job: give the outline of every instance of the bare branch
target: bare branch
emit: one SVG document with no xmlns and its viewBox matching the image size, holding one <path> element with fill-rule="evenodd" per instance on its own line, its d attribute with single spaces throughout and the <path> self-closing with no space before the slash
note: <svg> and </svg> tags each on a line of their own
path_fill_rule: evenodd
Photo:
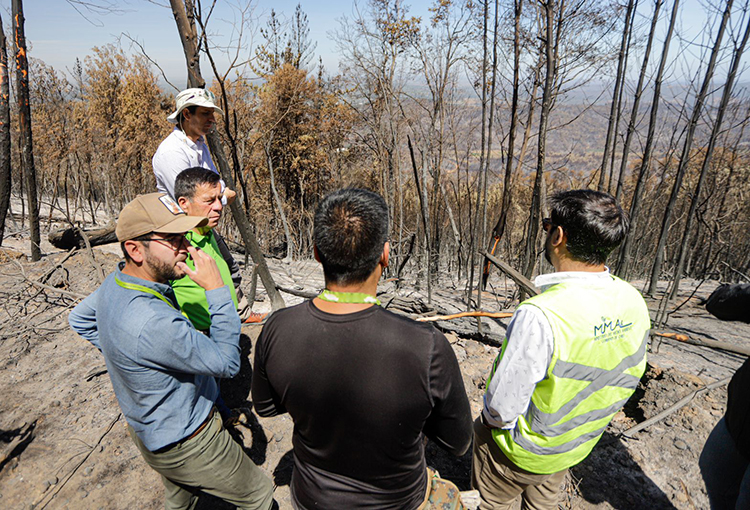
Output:
<svg viewBox="0 0 750 510">
<path fill-rule="evenodd" d="M 121 15 L 132 10 L 122 8 L 121 2 L 114 0 L 97 0 L 93 1 L 77 0 L 66 0 L 68 4 L 72 7 L 87 21 L 94 26 L 101 27 L 105 25 L 98 19 L 95 20 L 89 17 L 86 12 L 90 15 L 103 16 L 111 14 Z"/>
<path fill-rule="evenodd" d="M 141 54 L 152 64 L 158 69 L 162 77 L 166 83 L 172 87 L 175 91 L 179 92 L 181 89 L 170 82 L 165 73 L 162 67 L 153 59 L 149 55 L 146 51 L 143 45 L 136 39 L 130 36 L 128 32 L 122 32 L 118 38 L 118 42 L 120 42 L 120 38 L 124 37 L 130 41 L 132 46 L 137 46 Z"/>
</svg>

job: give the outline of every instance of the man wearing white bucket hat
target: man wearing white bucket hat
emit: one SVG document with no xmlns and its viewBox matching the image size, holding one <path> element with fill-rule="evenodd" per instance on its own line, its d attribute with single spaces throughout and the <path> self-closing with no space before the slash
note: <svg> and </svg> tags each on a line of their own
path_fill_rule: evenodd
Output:
<svg viewBox="0 0 750 510">
<path fill-rule="evenodd" d="M 177 175 L 183 170 L 193 167 L 202 167 L 218 173 L 205 141 L 205 135 L 215 126 L 215 112 L 223 114 L 222 110 L 215 104 L 216 98 L 211 91 L 198 88 L 191 88 L 178 93 L 176 100 L 176 110 L 167 117 L 168 121 L 176 125 L 173 131 L 160 145 L 152 159 L 153 168 L 157 183 L 157 189 L 174 197 L 174 185 Z M 225 202 L 231 202 L 237 193 L 226 188 L 225 183 L 221 181 Z"/>
</svg>

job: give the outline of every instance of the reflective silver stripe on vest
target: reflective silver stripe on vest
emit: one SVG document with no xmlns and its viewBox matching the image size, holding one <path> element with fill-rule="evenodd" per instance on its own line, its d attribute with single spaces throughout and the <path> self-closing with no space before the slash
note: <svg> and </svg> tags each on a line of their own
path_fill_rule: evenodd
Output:
<svg viewBox="0 0 750 510">
<path fill-rule="evenodd" d="M 532 431 L 546 437 L 557 437 L 586 423 L 604 418 L 616 412 L 628 399 L 622 400 L 603 409 L 593 410 L 559 424 L 557 423 L 568 414 L 579 404 L 594 393 L 608 386 L 636 389 L 639 378 L 622 372 L 638 365 L 644 359 L 649 332 L 647 331 L 637 352 L 625 358 L 615 367 L 609 371 L 597 368 L 558 360 L 552 372 L 556 377 L 564 377 L 576 380 L 591 381 L 589 385 L 554 413 L 544 413 L 531 401 L 525 417 Z M 520 446 L 534 454 L 543 455 L 564 453 L 572 450 L 584 443 L 599 436 L 604 430 L 607 424 L 601 429 L 584 434 L 562 445 L 542 447 L 523 437 L 517 424 L 513 431 L 513 440 Z"/>
<path fill-rule="evenodd" d="M 593 410 L 575 417 L 561 425 L 553 426 L 545 424 L 543 421 L 534 416 L 530 424 L 532 430 L 547 437 L 553 437 L 561 435 L 573 429 L 586 423 L 596 421 L 605 418 L 614 414 L 622 407 L 626 404 L 629 398 L 626 398 L 611 405 L 606 408 Z"/>
<path fill-rule="evenodd" d="M 585 443 L 600 436 L 609 424 L 605 424 L 604 426 L 596 430 L 580 436 L 562 445 L 551 447 L 544 447 L 532 442 L 519 433 L 517 427 L 513 429 L 513 441 L 526 450 L 537 455 L 549 455 L 565 453 L 572 450 Z"/>
<path fill-rule="evenodd" d="M 553 370 L 553 374 L 560 378 L 565 378 L 583 381 L 593 382 L 601 378 L 613 379 L 611 371 L 603 369 L 565 361 L 558 361 Z M 630 388 L 637 386 L 639 378 L 631 375 L 622 373 L 617 381 L 613 380 L 608 386 L 616 386 Z"/>
</svg>

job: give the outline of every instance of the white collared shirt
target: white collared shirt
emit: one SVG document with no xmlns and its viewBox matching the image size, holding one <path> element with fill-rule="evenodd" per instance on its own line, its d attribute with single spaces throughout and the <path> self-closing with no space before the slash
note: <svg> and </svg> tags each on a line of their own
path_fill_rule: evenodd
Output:
<svg viewBox="0 0 750 510">
<path fill-rule="evenodd" d="M 208 169 L 218 174 L 209 150 L 202 135 L 196 143 L 189 139 L 184 132 L 176 126 L 171 134 L 161 143 L 152 159 L 153 170 L 155 175 L 158 191 L 167 193 L 174 199 L 174 186 L 177 175 L 184 170 L 193 167 L 200 167 Z M 223 179 L 221 183 L 222 192 L 225 188 Z"/>
<path fill-rule="evenodd" d="M 533 305 L 520 305 L 514 314 L 506 330 L 507 345 L 503 357 L 500 361 L 484 396 L 484 420 L 494 428 L 512 429 L 515 425 L 518 417 L 526 412 L 537 383 L 544 379 L 551 360 L 554 348 L 554 338 L 550 324 L 543 312 Z M 535 280 L 535 285 L 544 291 L 551 286 L 566 281 L 587 281 L 610 278 L 609 267 L 601 272 L 556 272 L 538 276 Z"/>
</svg>

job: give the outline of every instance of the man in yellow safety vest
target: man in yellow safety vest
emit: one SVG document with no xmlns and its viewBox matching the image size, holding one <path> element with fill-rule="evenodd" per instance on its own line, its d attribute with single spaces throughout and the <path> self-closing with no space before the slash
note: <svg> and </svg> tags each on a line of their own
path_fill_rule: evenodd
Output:
<svg viewBox="0 0 750 510">
<path fill-rule="evenodd" d="M 629 226 L 627 215 L 610 195 L 590 190 L 572 190 L 555 194 L 551 199 L 551 216 L 542 220 L 545 233 L 545 256 L 556 272 L 537 277 L 535 283 L 543 292 L 521 303 L 509 324 L 504 343 L 490 373 L 481 416 L 474 424 L 472 484 L 481 494 L 481 509 L 509 509 L 518 496 L 522 497 L 524 509 L 556 509 L 561 485 L 568 469 L 587 457 L 614 416 L 632 395 L 646 367 L 646 349 L 650 320 L 646 304 L 637 290 L 611 274 L 605 264 L 606 259 L 627 234 Z"/>
</svg>

